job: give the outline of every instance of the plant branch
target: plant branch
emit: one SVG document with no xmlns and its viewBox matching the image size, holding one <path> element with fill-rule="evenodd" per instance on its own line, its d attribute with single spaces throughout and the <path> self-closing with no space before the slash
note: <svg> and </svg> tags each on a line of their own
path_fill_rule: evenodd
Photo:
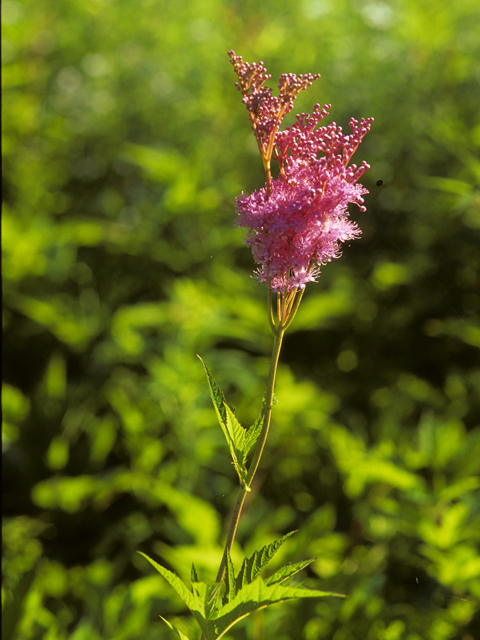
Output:
<svg viewBox="0 0 480 640">
<path fill-rule="evenodd" d="M 265 398 L 265 413 L 262 431 L 255 449 L 255 453 L 244 483 L 239 491 L 232 515 L 224 551 L 216 580 L 217 584 L 223 580 L 227 561 L 227 553 L 231 552 L 243 506 L 260 462 L 264 449 L 270 426 L 276 376 L 281 348 L 285 332 L 292 322 L 299 307 L 305 289 L 292 291 L 286 297 L 277 293 L 277 324 L 273 318 L 273 305 L 272 292 L 269 287 L 269 318 L 274 337 L 267 388 Z"/>
<path fill-rule="evenodd" d="M 267 438 L 270 424 L 275 382 L 280 352 L 285 330 L 281 325 L 274 330 L 274 340 L 270 365 L 270 369 L 265 400 L 265 413 L 262 431 L 255 449 L 255 453 L 247 475 L 246 481 L 239 491 L 232 515 L 230 526 L 222 559 L 217 576 L 216 582 L 222 582 L 225 573 L 227 554 L 231 552 L 244 502 L 247 494 L 250 490 L 250 486 L 257 471 Z"/>
</svg>

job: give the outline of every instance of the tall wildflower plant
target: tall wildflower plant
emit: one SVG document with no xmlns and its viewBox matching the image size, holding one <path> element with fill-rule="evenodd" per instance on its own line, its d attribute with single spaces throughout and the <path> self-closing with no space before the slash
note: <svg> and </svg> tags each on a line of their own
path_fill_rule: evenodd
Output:
<svg viewBox="0 0 480 640">
<path fill-rule="evenodd" d="M 277 367 L 284 335 L 297 313 L 306 285 L 319 277 L 321 267 L 340 255 L 342 243 L 357 238 L 361 232 L 357 225 L 349 219 L 348 204 L 355 203 L 364 212 L 363 196 L 368 192 L 358 181 L 369 166 L 364 161 L 358 167 L 350 161 L 374 119 L 349 120 L 350 132 L 345 135 L 338 124 L 320 125 L 332 106 L 315 105 L 311 114 L 300 113 L 292 126 L 281 129 L 283 118 L 293 109 L 295 97 L 319 78 L 319 74 L 284 74 L 280 76 L 277 97 L 266 83 L 271 78 L 262 62 L 249 64 L 231 50 L 228 55 L 238 78 L 237 85 L 249 114 L 265 173 L 265 186 L 250 194 L 241 193 L 236 202 L 237 224 L 246 230 L 246 244 L 251 247 L 257 267 L 255 275 L 268 289 L 268 316 L 273 335 L 273 346 L 266 392 L 257 420 L 247 429 L 241 425 L 206 365 L 203 362 L 217 418 L 227 441 L 240 486 L 215 584 L 208 584 L 199 580 L 196 570 L 192 565 L 191 588 L 187 587 L 177 576 L 146 556 L 148 560 L 179 594 L 199 624 L 203 640 L 219 640 L 236 623 L 258 609 L 292 598 L 312 598 L 341 595 L 291 584 L 292 577 L 311 563 L 313 558 L 285 565 L 267 578 L 259 575 L 279 548 L 294 532 L 289 533 L 245 558 L 237 573 L 230 556 L 244 502 L 259 465 L 270 427 Z M 184 640 L 190 639 L 165 620 L 176 636 Z M 272 176 L 272 162 L 277 164 L 277 177 Z"/>
</svg>

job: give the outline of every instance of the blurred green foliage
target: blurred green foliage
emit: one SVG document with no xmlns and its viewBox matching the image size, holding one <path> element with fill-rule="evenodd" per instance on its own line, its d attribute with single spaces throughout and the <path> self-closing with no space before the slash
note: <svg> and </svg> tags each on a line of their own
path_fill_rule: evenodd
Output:
<svg viewBox="0 0 480 640">
<path fill-rule="evenodd" d="M 322 79 L 298 98 L 296 112 L 310 110 L 315 102 L 333 103 L 332 117 L 345 128 L 350 117 L 375 116 L 375 123 L 357 155 L 373 165 L 363 181 L 369 190 L 367 214 L 351 211 L 364 233 L 309 289 L 286 340 L 278 380 L 273 428 L 253 495 L 241 523 L 233 560 L 296 527 L 300 530 L 274 562 L 318 557 L 305 576 L 308 585 L 349 594 L 347 601 L 323 600 L 279 605 L 232 630 L 232 640 L 473 640 L 478 632 L 480 589 L 480 395 L 480 239 L 479 6 L 475 0 L 440 3 L 427 0 L 267 0 L 263 3 L 233 0 L 124 0 L 4 0 L 3 5 L 3 224 L 4 347 L 3 434 L 3 638 L 27 640 L 168 639 L 171 633 L 156 616 L 160 613 L 193 637 L 193 626 L 180 602 L 135 550 L 151 554 L 187 580 L 193 559 L 203 580 L 214 580 L 229 512 L 236 493 L 236 476 L 213 411 L 198 354 L 202 355 L 245 424 L 253 421 L 261 405 L 271 342 L 266 312 L 266 289 L 251 281 L 252 260 L 234 223 L 234 196 L 262 185 L 262 168 L 226 53 L 231 47 L 250 61 L 263 59 L 275 80 L 282 72 L 322 72 Z"/>
</svg>

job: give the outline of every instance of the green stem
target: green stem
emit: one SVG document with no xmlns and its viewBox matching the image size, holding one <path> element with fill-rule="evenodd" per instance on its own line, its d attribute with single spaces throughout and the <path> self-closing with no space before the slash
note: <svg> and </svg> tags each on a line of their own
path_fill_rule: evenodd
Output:
<svg viewBox="0 0 480 640">
<path fill-rule="evenodd" d="M 270 424 L 276 375 L 283 338 L 285 331 L 284 327 L 279 327 L 274 335 L 274 340 L 270 365 L 270 369 L 265 400 L 265 417 L 261 434 L 255 450 L 255 454 L 246 478 L 246 486 L 250 487 L 251 483 L 256 472 L 263 452 L 268 434 Z"/>
<path fill-rule="evenodd" d="M 223 580 L 225 573 L 227 561 L 227 554 L 231 552 L 243 506 L 260 462 L 264 449 L 270 425 L 276 376 L 281 348 L 285 332 L 292 322 L 298 310 L 304 290 L 296 290 L 287 295 L 283 294 L 277 294 L 277 322 L 275 323 L 273 316 L 273 307 L 272 292 L 269 286 L 269 317 L 274 337 L 267 388 L 265 399 L 265 415 L 262 429 L 248 473 L 244 484 L 239 491 L 232 515 L 224 551 L 216 580 L 217 584 Z"/>
<path fill-rule="evenodd" d="M 255 454 L 249 469 L 245 483 L 239 491 L 232 515 L 231 521 L 224 552 L 216 580 L 217 583 L 222 581 L 225 573 L 227 558 L 227 552 L 230 553 L 232 548 L 244 502 L 247 494 L 250 490 L 250 486 L 257 471 L 267 438 L 270 424 L 276 375 L 281 347 L 285 330 L 281 325 L 274 331 L 274 340 L 270 365 L 270 369 L 265 400 L 265 414 L 262 431 L 255 450 Z"/>
<path fill-rule="evenodd" d="M 291 304 L 289 308 L 288 314 L 285 320 L 282 325 L 285 332 L 291 324 L 297 312 L 304 293 L 305 289 L 301 289 L 299 293 L 298 290 L 295 294 L 295 301 L 292 300 Z"/>
</svg>

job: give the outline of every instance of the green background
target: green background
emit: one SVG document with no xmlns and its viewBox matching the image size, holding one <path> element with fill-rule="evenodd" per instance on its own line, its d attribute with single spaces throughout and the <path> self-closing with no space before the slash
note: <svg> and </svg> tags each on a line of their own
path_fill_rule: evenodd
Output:
<svg viewBox="0 0 480 640">
<path fill-rule="evenodd" d="M 198 353 L 204 358 L 245 426 L 254 421 L 263 396 L 272 339 L 266 313 L 266 289 L 251 278 L 253 261 L 234 222 L 234 197 L 262 186 L 263 170 L 226 51 L 233 48 L 248 61 L 263 60 L 275 81 L 282 72 L 320 72 L 323 77 L 297 99 L 295 112 L 310 111 L 315 103 L 332 103 L 331 118 L 346 129 L 351 116 L 376 118 L 355 159 L 373 165 L 362 181 L 369 190 L 366 214 L 351 208 L 364 236 L 344 249 L 344 256 L 324 268 L 319 283 L 309 285 L 281 357 L 272 430 L 253 491 L 240 526 L 234 560 L 294 528 L 300 531 L 283 546 L 272 566 L 313 556 L 318 560 L 302 575 L 308 585 L 349 594 L 349 599 L 279 604 L 232 629 L 230 640 L 473 640 L 478 636 L 480 588 L 480 398 L 480 198 L 479 194 L 480 12 L 477 1 L 230 0 L 42 0 L 3 1 L 3 284 L 4 288 L 3 563 L 4 638 L 26 640 L 167 639 L 173 636 L 157 615 L 167 617 L 192 638 L 199 638 L 180 600 L 135 550 L 142 550 L 187 580 L 193 559 L 203 580 L 214 580 L 237 479 L 214 414 Z"/>
</svg>

